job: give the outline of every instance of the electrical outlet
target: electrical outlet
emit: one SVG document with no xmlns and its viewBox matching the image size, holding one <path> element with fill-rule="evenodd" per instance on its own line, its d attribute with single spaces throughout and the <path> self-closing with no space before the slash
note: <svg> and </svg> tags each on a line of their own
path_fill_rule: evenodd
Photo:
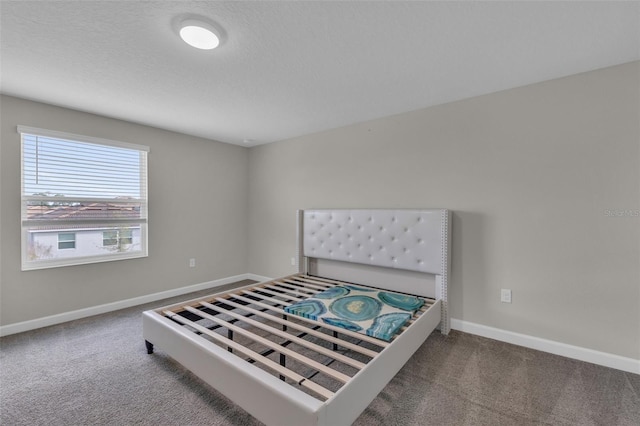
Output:
<svg viewBox="0 0 640 426">
<path fill-rule="evenodd" d="M 191 258 L 190 260 L 189 258 L 189 267 L 194 268 L 196 266 L 196 262 L 195 258 Z"/>
<path fill-rule="evenodd" d="M 511 289 L 501 289 L 501 302 L 506 303 L 510 303 L 512 302 L 512 298 Z"/>
<path fill-rule="evenodd" d="M 291 265 L 294 266 L 296 265 L 296 261 L 295 257 L 291 257 Z"/>
</svg>

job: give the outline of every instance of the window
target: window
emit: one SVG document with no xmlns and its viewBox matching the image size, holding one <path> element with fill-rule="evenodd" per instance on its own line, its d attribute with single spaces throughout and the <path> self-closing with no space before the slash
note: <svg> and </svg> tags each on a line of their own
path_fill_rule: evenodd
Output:
<svg viewBox="0 0 640 426">
<path fill-rule="evenodd" d="M 104 231 L 103 234 L 103 246 L 116 246 L 118 243 L 118 238 L 117 231 L 112 230 L 110 231 Z"/>
<path fill-rule="evenodd" d="M 132 229 L 124 229 L 119 231 L 119 237 L 118 235 L 119 244 L 125 245 L 129 245 L 133 243 L 133 234 Z"/>
<path fill-rule="evenodd" d="M 124 246 L 133 244 L 133 233 L 132 229 L 121 229 L 117 230 L 113 230 L 103 231 L 103 246 Z"/>
<path fill-rule="evenodd" d="M 22 144 L 22 269 L 27 270 L 134 258 L 147 256 L 147 147 L 121 142 L 18 126 Z"/>
<path fill-rule="evenodd" d="M 58 248 L 59 250 L 66 249 L 75 249 L 76 245 L 75 237 L 76 233 L 58 233 Z"/>
</svg>

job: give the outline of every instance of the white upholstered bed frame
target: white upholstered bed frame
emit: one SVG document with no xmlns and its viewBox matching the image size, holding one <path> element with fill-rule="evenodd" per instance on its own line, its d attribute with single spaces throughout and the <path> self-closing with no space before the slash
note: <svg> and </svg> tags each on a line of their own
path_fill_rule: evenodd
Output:
<svg viewBox="0 0 640 426">
<path fill-rule="evenodd" d="M 268 425 L 349 425 L 354 421 L 439 325 L 441 333 L 448 334 L 450 326 L 447 302 L 450 250 L 451 212 L 443 209 L 408 210 L 359 210 L 307 210 L 298 212 L 298 274 L 149 311 L 143 312 L 143 333 L 149 354 L 155 345 L 255 417 Z M 304 297 L 344 281 L 427 297 L 426 307 L 389 343 L 309 320 L 295 322 L 280 309 Z M 370 360 L 363 362 L 347 359 L 342 354 L 328 355 L 333 358 L 328 364 L 315 366 L 320 373 L 329 375 L 341 382 L 338 390 L 330 391 L 312 381 L 313 375 L 303 377 L 285 367 L 284 356 L 292 357 L 294 361 L 311 362 L 285 348 L 291 342 L 316 347 L 291 334 L 292 329 L 304 330 L 299 336 L 316 335 L 351 354 L 352 347 L 357 358 L 365 354 Z M 233 341 L 233 331 L 268 345 L 269 352 L 280 352 L 280 366 Z M 239 323 L 260 327 L 261 334 L 271 329 L 270 342 L 206 312 L 233 316 Z M 194 315 L 229 330 L 228 339 L 192 321 Z M 335 360 L 354 366 L 356 372 L 349 376 L 333 370 L 329 365 Z M 256 322 L 248 317 L 282 324 L 280 331 Z M 249 315 L 239 315 L 234 308 Z M 283 335 L 288 343 L 282 344 Z"/>
</svg>

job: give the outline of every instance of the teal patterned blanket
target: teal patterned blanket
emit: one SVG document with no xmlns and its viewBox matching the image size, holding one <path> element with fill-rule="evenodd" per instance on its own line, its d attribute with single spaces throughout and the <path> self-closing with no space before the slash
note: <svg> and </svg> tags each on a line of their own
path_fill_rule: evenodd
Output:
<svg viewBox="0 0 640 426">
<path fill-rule="evenodd" d="M 421 308 L 425 301 L 419 297 L 358 286 L 344 284 L 336 286 L 293 304 L 283 309 L 288 313 L 319 321 L 388 341 L 410 320 L 417 310 Z"/>
</svg>

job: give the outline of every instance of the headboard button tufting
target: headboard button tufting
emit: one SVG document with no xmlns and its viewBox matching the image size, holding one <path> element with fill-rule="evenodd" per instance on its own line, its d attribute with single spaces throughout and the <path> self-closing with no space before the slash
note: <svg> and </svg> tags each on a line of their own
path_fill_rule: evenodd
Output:
<svg viewBox="0 0 640 426">
<path fill-rule="evenodd" d="M 442 271 L 443 258 L 440 251 L 433 247 L 441 247 L 443 210 L 438 209 L 416 210 L 308 210 L 304 212 L 303 225 L 303 235 L 307 235 L 303 242 L 303 254 L 320 259 L 325 258 L 340 261 L 345 261 L 438 274 Z"/>
</svg>

